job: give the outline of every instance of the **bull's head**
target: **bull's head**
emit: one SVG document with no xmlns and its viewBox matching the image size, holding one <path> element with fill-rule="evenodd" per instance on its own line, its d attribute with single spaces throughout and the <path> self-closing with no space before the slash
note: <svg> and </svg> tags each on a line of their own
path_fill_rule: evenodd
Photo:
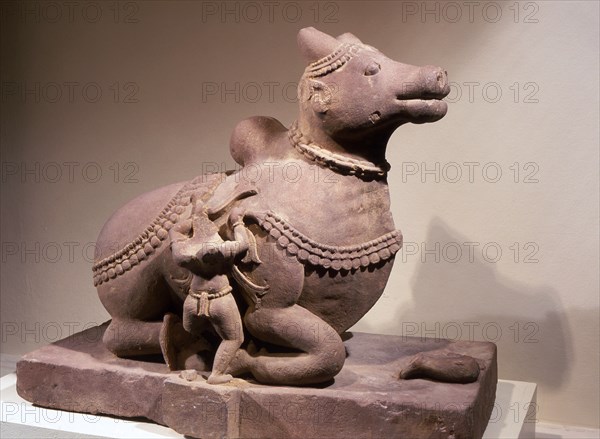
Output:
<svg viewBox="0 0 600 439">
<path fill-rule="evenodd" d="M 438 67 L 429 66 L 419 67 L 400 63 L 390 59 L 373 47 L 363 44 L 357 37 L 348 33 L 334 38 L 313 28 L 305 28 L 298 33 L 298 44 L 303 56 L 309 63 L 299 85 L 300 106 L 299 129 L 315 142 L 333 150 L 344 151 L 377 161 L 382 159 L 388 139 L 396 128 L 407 122 L 420 123 L 437 121 L 446 114 L 447 104 L 441 100 L 450 92 L 446 71 Z"/>
</svg>

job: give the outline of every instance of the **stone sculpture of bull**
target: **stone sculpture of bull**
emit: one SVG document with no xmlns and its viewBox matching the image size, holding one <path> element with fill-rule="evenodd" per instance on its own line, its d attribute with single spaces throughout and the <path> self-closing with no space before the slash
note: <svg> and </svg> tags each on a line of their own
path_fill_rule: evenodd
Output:
<svg viewBox="0 0 600 439">
<path fill-rule="evenodd" d="M 340 334 L 350 328 L 374 305 L 383 292 L 403 237 L 392 220 L 387 180 L 386 146 L 393 132 L 402 124 L 434 122 L 446 115 L 447 105 L 441 100 L 450 92 L 445 70 L 435 66 L 418 67 L 397 62 L 348 33 L 335 38 L 309 27 L 298 32 L 299 49 L 308 63 L 299 83 L 299 116 L 289 129 L 271 117 L 255 117 L 239 122 L 231 137 L 231 154 L 241 168 L 236 172 L 202 175 L 190 181 L 173 184 L 139 196 L 115 212 L 99 234 L 93 270 L 99 297 L 113 319 L 103 337 L 107 348 L 119 356 L 162 354 L 172 369 L 206 366 L 210 360 L 210 325 L 192 330 L 182 325 L 183 305 L 190 292 L 191 274 L 174 260 L 170 232 L 195 215 L 204 214 L 214 223 L 224 241 L 233 239 L 232 213 L 238 226 L 242 222 L 246 231 L 246 245 L 232 262 L 226 274 L 242 317 L 246 340 L 228 367 L 233 376 L 250 372 L 260 383 L 302 385 L 328 381 L 340 371 L 345 361 L 345 350 Z"/>
</svg>

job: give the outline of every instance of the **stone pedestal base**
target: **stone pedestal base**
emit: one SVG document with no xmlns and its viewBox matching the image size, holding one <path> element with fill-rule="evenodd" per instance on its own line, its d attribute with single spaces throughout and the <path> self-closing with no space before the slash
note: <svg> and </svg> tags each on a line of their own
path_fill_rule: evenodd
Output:
<svg viewBox="0 0 600 439">
<path fill-rule="evenodd" d="M 189 436 L 205 438 L 372 438 L 406 437 L 415 438 L 478 438 L 482 436 L 494 404 L 497 377 L 496 352 L 494 344 L 478 342 L 459 342 L 357 333 L 345 335 L 348 357 L 345 366 L 333 383 L 317 388 L 308 388 L 264 386 L 251 381 L 235 379 L 230 383 L 216 386 L 207 384 L 201 373 L 195 381 L 186 381 L 176 372 L 169 372 L 165 364 L 117 358 L 103 347 L 102 340 L 105 324 L 82 332 L 26 355 L 17 365 L 17 391 L 23 398 L 41 406 L 84 413 L 107 414 L 125 417 L 145 417 Z M 397 375 L 415 353 L 435 351 L 458 353 L 475 357 L 481 369 L 478 381 L 468 384 L 448 384 L 419 379 L 399 380 Z"/>
</svg>

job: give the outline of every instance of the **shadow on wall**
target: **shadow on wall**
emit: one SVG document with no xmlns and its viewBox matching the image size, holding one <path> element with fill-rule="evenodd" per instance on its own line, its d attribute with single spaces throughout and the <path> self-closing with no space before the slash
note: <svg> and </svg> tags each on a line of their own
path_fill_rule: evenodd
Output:
<svg viewBox="0 0 600 439">
<path fill-rule="evenodd" d="M 498 346 L 499 373 L 502 378 L 535 382 L 548 388 L 559 389 L 565 381 L 572 356 L 572 338 L 557 290 L 545 285 L 534 287 L 514 281 L 499 272 L 496 264 L 484 260 L 480 246 L 471 259 L 465 253 L 455 264 L 442 259 L 437 263 L 432 255 L 420 262 L 412 281 L 413 307 L 400 309 L 394 322 L 389 322 L 397 329 L 401 325 L 403 335 L 413 335 L 454 339 L 494 341 Z M 436 244 L 474 242 L 452 229 L 438 217 L 430 223 L 426 241 L 428 249 Z M 505 254 L 502 258 L 512 258 L 513 254 Z"/>
</svg>

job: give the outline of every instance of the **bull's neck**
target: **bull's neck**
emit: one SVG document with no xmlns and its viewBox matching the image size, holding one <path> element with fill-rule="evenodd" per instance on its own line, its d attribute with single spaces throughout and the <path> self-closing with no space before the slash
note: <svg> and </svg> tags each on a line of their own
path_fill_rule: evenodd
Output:
<svg viewBox="0 0 600 439">
<path fill-rule="evenodd" d="M 376 156 L 375 160 L 369 160 L 360 155 L 354 154 L 350 152 L 348 146 L 344 147 L 334 140 L 329 137 L 317 135 L 314 139 L 314 133 L 307 134 L 300 128 L 298 122 L 294 122 L 289 131 L 289 139 L 294 148 L 310 160 L 322 166 L 329 168 L 337 173 L 345 175 L 352 175 L 365 180 L 378 180 L 385 181 L 390 166 L 384 157 Z M 382 150 L 385 151 L 385 144 Z M 369 147 L 368 150 L 374 150 Z"/>
</svg>

